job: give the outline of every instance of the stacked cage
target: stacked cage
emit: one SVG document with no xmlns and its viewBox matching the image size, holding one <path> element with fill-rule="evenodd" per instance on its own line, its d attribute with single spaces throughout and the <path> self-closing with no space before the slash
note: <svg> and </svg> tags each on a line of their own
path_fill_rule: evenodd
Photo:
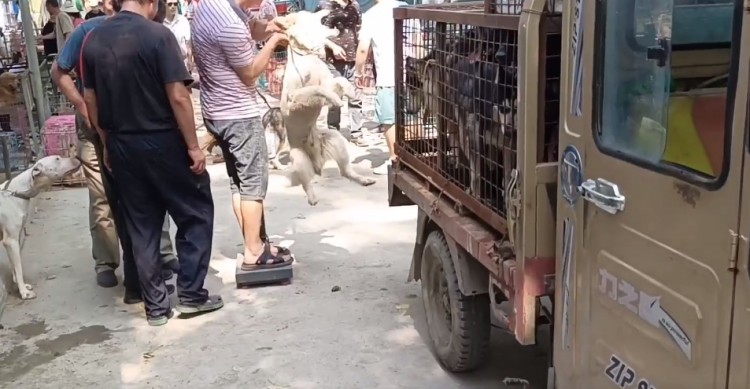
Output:
<svg viewBox="0 0 750 389">
<path fill-rule="evenodd" d="M 519 124 L 519 116 L 538 118 L 539 128 L 537 156 L 540 162 L 557 162 L 557 139 L 559 115 L 561 37 L 559 27 L 560 19 L 552 16 L 548 22 L 557 23 L 558 28 L 550 28 L 540 44 L 540 80 L 540 104 L 519 101 L 520 54 L 519 25 L 522 2 L 499 0 L 497 4 L 488 2 L 464 3 L 411 7 L 395 13 L 397 33 L 396 42 L 397 86 L 397 152 L 402 165 L 426 178 L 443 193 L 496 229 L 503 230 L 511 198 L 507 195 L 518 182 L 519 138 L 524 130 Z M 523 112 L 531 108 L 538 112 Z"/>
<path fill-rule="evenodd" d="M 60 91 L 52 80 L 50 72 L 51 63 L 45 60 L 40 66 L 43 90 L 45 94 L 47 107 L 50 115 L 42 126 L 42 141 L 44 148 L 44 155 L 58 155 L 64 157 L 71 157 L 78 152 L 78 137 L 74 107 Z M 63 179 L 61 184 L 67 186 L 76 186 L 86 184 L 83 168 L 79 170 Z"/>
<path fill-rule="evenodd" d="M 31 137 L 34 123 L 32 98 L 29 73 L 26 71 L 19 73 L 5 72 L 0 75 L 0 144 L 2 148 L 2 169 L 7 179 L 12 173 L 21 171 L 27 168 L 34 158 L 31 145 Z"/>
</svg>

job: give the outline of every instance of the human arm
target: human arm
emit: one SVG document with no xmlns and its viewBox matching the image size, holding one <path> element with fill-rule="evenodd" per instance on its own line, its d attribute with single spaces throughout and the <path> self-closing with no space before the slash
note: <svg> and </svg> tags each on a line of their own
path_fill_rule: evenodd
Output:
<svg viewBox="0 0 750 389">
<path fill-rule="evenodd" d="M 64 38 L 67 40 L 71 33 L 75 29 L 72 18 L 68 15 L 63 12 L 61 12 L 58 16 L 56 21 L 62 33 Z"/>
<path fill-rule="evenodd" d="M 51 70 L 52 79 L 63 94 L 83 117 L 87 126 L 92 127 L 88 117 L 86 104 L 83 97 L 70 74 L 79 64 L 82 46 L 85 38 L 86 32 L 80 29 L 73 32 L 55 60 L 52 65 Z"/>
<path fill-rule="evenodd" d="M 181 57 L 178 43 L 174 35 L 165 29 L 165 33 L 160 38 L 159 44 L 156 45 L 154 52 L 160 79 L 163 84 L 180 131 L 187 147 L 188 153 L 192 161 L 191 170 L 196 174 L 202 174 L 205 170 L 205 156 L 199 146 L 197 136 L 191 95 L 186 85 L 193 80 L 184 65 Z"/>
<path fill-rule="evenodd" d="M 370 51 L 372 36 L 372 28 L 370 24 L 367 20 L 364 20 L 359 34 L 359 41 L 355 58 L 355 84 L 360 87 L 362 87 L 364 76 L 365 65 Z"/>
<path fill-rule="evenodd" d="M 84 99 L 88 114 L 86 120 L 88 120 L 93 128 L 94 128 L 104 144 L 106 145 L 107 133 L 100 127 L 99 122 L 97 100 L 96 95 L 94 89 L 88 88 L 84 88 L 84 94 L 83 99 Z"/>
<path fill-rule="evenodd" d="M 282 42 L 285 38 L 282 34 L 275 34 L 271 36 L 261 50 L 256 54 L 253 53 L 253 47 L 254 43 L 248 33 L 247 29 L 241 24 L 232 24 L 227 26 L 221 31 L 217 37 L 218 43 L 226 58 L 228 63 L 235 71 L 244 84 L 248 86 L 254 86 L 257 79 L 266 68 L 276 46 Z"/>
<path fill-rule="evenodd" d="M 338 59 L 345 60 L 346 58 L 346 53 L 344 49 L 340 46 L 336 44 L 329 39 L 326 39 L 324 43 L 326 47 L 330 50 L 334 57 Z"/>
</svg>

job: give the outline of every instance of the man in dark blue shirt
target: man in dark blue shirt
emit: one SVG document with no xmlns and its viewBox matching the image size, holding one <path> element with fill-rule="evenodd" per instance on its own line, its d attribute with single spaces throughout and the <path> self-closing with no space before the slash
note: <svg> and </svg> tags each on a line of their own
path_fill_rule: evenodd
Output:
<svg viewBox="0 0 750 389">
<path fill-rule="evenodd" d="M 95 130 L 91 129 L 83 96 L 83 89 L 80 77 L 75 84 L 70 72 L 79 72 L 79 62 L 83 43 L 87 34 L 96 28 L 107 19 L 103 16 L 87 21 L 73 31 L 52 66 L 52 76 L 61 91 L 76 108 L 76 120 L 79 141 L 78 146 L 79 157 L 82 161 L 90 199 L 89 214 L 92 243 L 92 252 L 95 262 L 95 270 L 97 274 L 97 284 L 103 287 L 113 287 L 117 285 L 117 279 L 114 272 L 120 261 L 120 250 L 118 244 L 118 236 L 123 248 L 125 304 L 134 304 L 142 301 L 139 284 L 135 267 L 128 233 L 118 209 L 117 191 L 113 189 L 115 184 L 108 170 L 101 168 L 103 145 Z M 169 233 L 169 218 L 166 217 L 161 233 L 160 250 L 164 267 L 163 276 L 168 279 L 176 268 L 177 263 Z M 107 0 L 102 4 L 103 12 L 109 16 L 113 15 L 117 10 L 112 0 Z"/>
<path fill-rule="evenodd" d="M 124 0 L 121 11 L 89 34 L 82 51 L 82 73 L 85 100 L 91 123 L 105 143 L 104 161 L 116 179 L 125 210 L 126 225 L 130 234 L 148 320 L 151 325 L 164 325 L 172 313 L 159 264 L 159 237 L 163 219 L 168 210 L 178 228 L 175 239 L 180 266 L 177 282 L 179 302 L 175 309 L 183 313 L 209 312 L 220 308 L 224 305 L 220 296 L 210 296 L 203 286 L 209 263 L 212 243 L 214 210 L 209 177 L 205 169 L 205 157 L 198 144 L 190 93 L 186 85 L 193 82 L 181 59 L 177 42 L 173 34 L 163 25 L 152 21 L 158 9 L 156 0 Z"/>
</svg>

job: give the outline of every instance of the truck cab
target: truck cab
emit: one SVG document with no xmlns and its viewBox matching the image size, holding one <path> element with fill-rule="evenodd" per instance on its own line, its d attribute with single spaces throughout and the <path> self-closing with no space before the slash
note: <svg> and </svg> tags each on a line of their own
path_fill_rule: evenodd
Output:
<svg viewBox="0 0 750 389">
<path fill-rule="evenodd" d="M 486 352 L 491 316 L 511 331 L 521 345 L 535 344 L 538 326 L 551 325 L 553 342 L 548 386 L 564 389 L 598 388 L 750 388 L 750 328 L 746 324 L 750 314 L 750 202 L 744 200 L 750 192 L 748 109 L 750 46 L 750 4 L 742 0 L 573 0 L 487 0 L 483 2 L 416 6 L 395 9 L 397 83 L 397 161 L 389 175 L 391 206 L 416 204 L 420 210 L 410 279 L 421 281 L 429 333 L 437 359 L 450 371 L 463 372 L 479 366 Z"/>
<path fill-rule="evenodd" d="M 554 355 L 557 388 L 747 388 L 750 384 L 746 367 L 750 354 L 750 330 L 746 324 L 750 310 L 750 279 L 748 271 L 750 224 L 747 197 L 748 66 L 750 53 L 748 11 L 743 1 L 721 0 L 592 1 L 580 0 L 566 3 L 563 18 L 563 57 L 557 223 Z"/>
</svg>

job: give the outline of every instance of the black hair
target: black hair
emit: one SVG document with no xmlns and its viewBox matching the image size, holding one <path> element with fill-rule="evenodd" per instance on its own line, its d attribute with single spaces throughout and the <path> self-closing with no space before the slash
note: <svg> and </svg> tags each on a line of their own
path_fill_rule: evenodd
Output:
<svg viewBox="0 0 750 389">
<path fill-rule="evenodd" d="M 60 4 L 59 4 L 58 0 L 46 0 L 45 3 L 45 5 L 55 8 L 60 8 Z"/>
<path fill-rule="evenodd" d="M 157 12 L 153 19 L 153 21 L 157 22 L 158 23 L 163 23 L 164 20 L 166 16 L 166 0 L 157 0 Z"/>
</svg>

